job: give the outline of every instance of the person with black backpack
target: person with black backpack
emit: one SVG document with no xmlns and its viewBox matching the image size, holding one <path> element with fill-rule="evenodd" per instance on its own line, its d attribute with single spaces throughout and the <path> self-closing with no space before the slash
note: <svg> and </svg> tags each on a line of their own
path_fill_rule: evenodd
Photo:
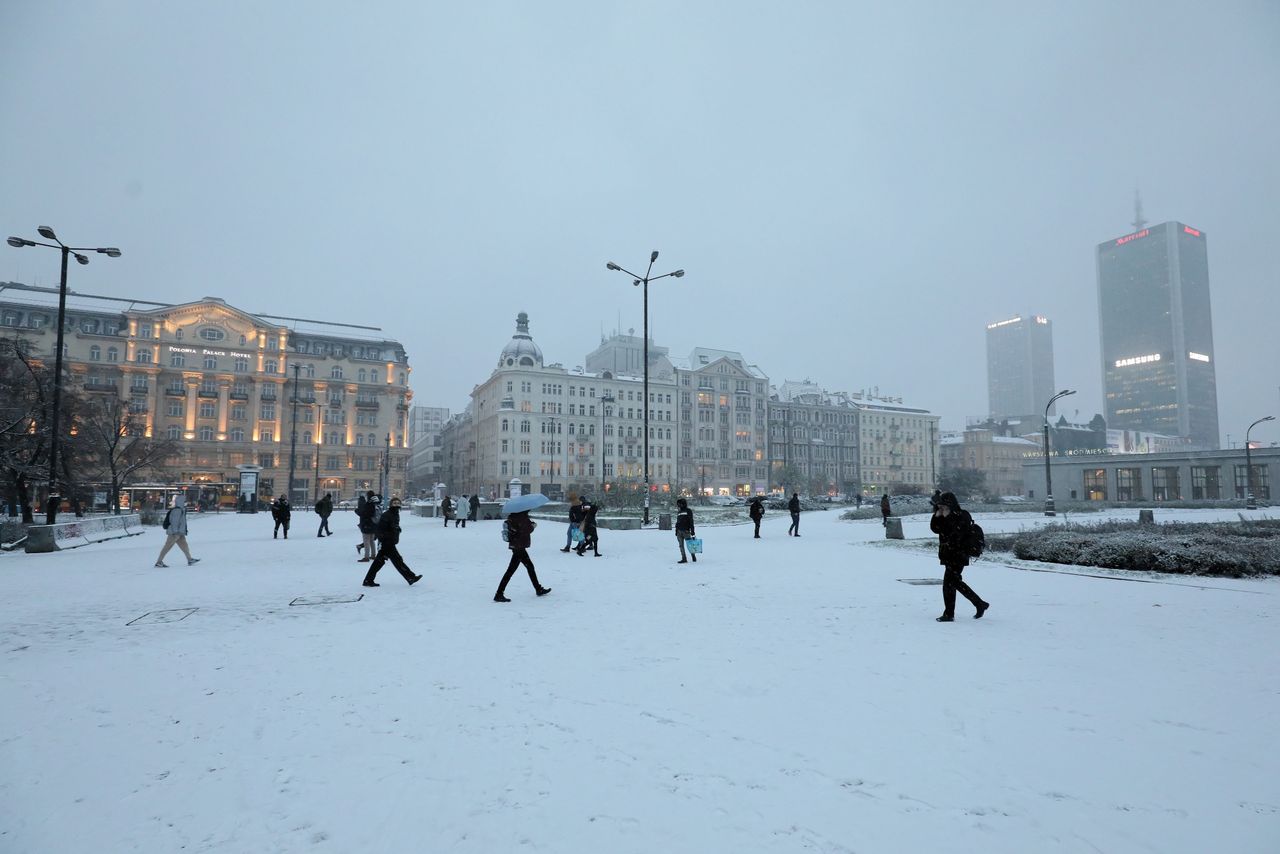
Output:
<svg viewBox="0 0 1280 854">
<path fill-rule="evenodd" d="M 176 544 L 188 560 L 188 565 L 193 565 L 201 560 L 192 556 L 186 539 L 188 531 L 185 503 L 185 497 L 180 493 L 174 496 L 174 506 L 169 509 L 164 518 L 162 524 L 167 536 L 164 544 L 155 564 L 156 568 L 168 568 L 163 559 Z"/>
<path fill-rule="evenodd" d="M 288 539 L 291 516 L 291 505 L 286 495 L 282 494 L 271 504 L 271 513 L 274 521 L 273 538 L 277 538 L 282 527 L 284 531 L 284 538 Z"/>
<path fill-rule="evenodd" d="M 315 510 L 320 520 L 317 537 L 328 536 L 332 534 L 328 524 L 328 520 L 333 510 L 333 502 L 331 493 L 326 493 L 324 497 L 315 503 Z"/>
<path fill-rule="evenodd" d="M 954 610 L 957 590 L 976 607 L 975 619 L 980 619 L 991 605 L 979 597 L 963 580 L 962 573 L 970 558 L 980 554 L 983 540 L 982 530 L 974 523 L 970 514 L 961 508 L 954 494 L 947 492 L 940 495 L 937 508 L 930 519 L 930 530 L 939 535 L 939 562 L 945 567 L 943 581 L 944 613 L 937 618 L 937 622 L 950 622 L 954 620 Z"/>
</svg>

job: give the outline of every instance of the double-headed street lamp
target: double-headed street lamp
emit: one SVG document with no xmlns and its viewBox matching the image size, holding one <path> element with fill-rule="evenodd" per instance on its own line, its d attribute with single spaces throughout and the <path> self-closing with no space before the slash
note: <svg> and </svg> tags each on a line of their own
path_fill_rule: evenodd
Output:
<svg viewBox="0 0 1280 854">
<path fill-rule="evenodd" d="M 643 396 L 644 400 L 643 419 L 643 436 L 644 498 L 643 524 L 649 524 L 650 518 L 649 415 L 650 408 L 649 393 L 649 368 L 648 347 L 649 341 L 647 288 L 649 283 L 667 277 L 682 278 L 686 272 L 682 269 L 657 276 L 651 276 L 652 267 L 660 255 L 655 249 L 651 254 L 646 274 L 640 276 L 631 272 L 611 261 L 607 263 L 607 269 L 626 273 L 633 278 L 633 286 L 643 286 Z"/>
<path fill-rule="evenodd" d="M 1247 428 L 1245 444 L 1246 456 L 1246 509 L 1256 509 L 1256 500 L 1253 485 L 1254 480 L 1251 462 L 1251 449 L 1249 435 L 1253 427 L 1261 423 L 1275 420 L 1275 416 L 1266 416 L 1255 421 Z"/>
<path fill-rule="evenodd" d="M 54 525 L 61 498 L 57 485 L 57 462 L 64 333 L 68 259 L 73 254 L 79 264 L 86 265 L 90 262 L 84 253 L 94 252 L 114 258 L 122 256 L 121 250 L 113 247 L 68 247 L 58 239 L 53 229 L 47 226 L 40 226 L 37 230 L 40 235 L 54 243 L 44 243 L 11 236 L 6 240 L 11 247 L 43 246 L 60 250 L 62 254 L 53 387 L 50 442 L 48 495 L 46 511 L 46 524 Z"/>
<path fill-rule="evenodd" d="M 1051 481 L 1051 462 L 1049 442 L 1049 424 L 1048 420 L 1049 410 L 1058 399 L 1077 393 L 1073 390 L 1063 390 L 1054 395 L 1046 404 L 1044 416 L 1044 453 L 1046 476 L 1046 499 L 1044 515 L 1049 516 L 1056 516 Z"/>
</svg>

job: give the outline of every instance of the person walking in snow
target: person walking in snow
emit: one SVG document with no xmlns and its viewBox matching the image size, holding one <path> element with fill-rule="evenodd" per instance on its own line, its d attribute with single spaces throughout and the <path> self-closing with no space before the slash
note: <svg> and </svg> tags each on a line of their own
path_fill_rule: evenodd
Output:
<svg viewBox="0 0 1280 854">
<path fill-rule="evenodd" d="M 551 588 L 541 586 L 537 577 L 535 567 L 528 553 L 531 543 L 531 536 L 536 524 L 529 516 L 528 510 L 510 514 L 506 521 L 508 545 L 512 553 L 509 564 L 495 593 L 493 601 L 503 603 L 511 601 L 505 596 L 505 589 L 519 565 L 524 565 L 537 596 L 541 597 L 551 592 Z"/>
<path fill-rule="evenodd" d="M 791 525 L 788 530 L 788 535 L 793 535 L 799 538 L 799 527 L 801 504 L 798 496 L 798 492 L 793 492 L 793 496 L 788 503 L 788 509 L 790 513 L 792 521 Z"/>
<path fill-rule="evenodd" d="M 356 511 L 358 527 L 362 537 L 362 542 L 355 547 L 358 553 L 363 550 L 363 555 L 357 562 L 368 562 L 372 560 L 376 550 L 375 537 L 379 503 L 372 489 L 359 497 Z"/>
<path fill-rule="evenodd" d="M 320 520 L 317 537 L 328 536 L 332 534 L 328 524 L 328 520 L 333 510 L 333 502 L 331 493 L 326 493 L 324 497 L 315 503 L 315 510 Z"/>
<path fill-rule="evenodd" d="M 677 501 L 677 513 L 675 523 L 675 533 L 681 557 L 678 563 L 682 564 L 688 562 L 688 557 L 692 557 L 693 562 L 697 561 L 696 554 L 686 555 L 685 541 L 696 536 L 693 511 L 689 506 L 686 499 L 680 497 Z"/>
<path fill-rule="evenodd" d="M 291 507 L 287 497 L 282 494 L 271 504 L 271 511 L 274 522 L 273 538 L 277 538 L 283 526 L 284 538 L 287 539 L 290 524 L 291 514 Z"/>
<path fill-rule="evenodd" d="M 187 542 L 188 530 L 184 496 L 180 493 L 174 496 L 174 506 L 167 512 L 162 524 L 167 536 L 154 566 L 158 568 L 168 568 L 163 559 L 174 545 L 178 546 L 182 553 L 186 556 L 189 566 L 197 563 L 200 559 L 192 556 Z"/>
<path fill-rule="evenodd" d="M 566 546 L 561 549 L 561 551 L 567 553 L 573 548 L 574 541 L 573 536 L 574 532 L 580 530 L 582 520 L 585 514 L 582 504 L 578 501 L 577 496 L 571 495 L 568 519 L 568 527 L 566 535 Z"/>
<path fill-rule="evenodd" d="M 583 537 L 576 550 L 578 556 L 583 556 L 587 549 L 591 549 L 596 557 L 601 556 L 598 549 L 599 536 L 596 518 L 599 507 L 591 503 L 584 497 L 581 505 L 583 513 L 581 524 Z"/>
<path fill-rule="evenodd" d="M 470 506 L 469 519 L 474 522 L 478 520 L 478 516 L 480 501 L 478 493 L 476 494 L 471 494 L 469 502 Z"/>
<path fill-rule="evenodd" d="M 448 522 L 453 518 L 454 506 L 451 498 L 446 494 L 442 499 L 440 504 L 441 514 L 444 520 L 444 527 L 448 527 Z"/>
<path fill-rule="evenodd" d="M 754 523 L 754 538 L 760 538 L 760 526 L 764 511 L 762 500 L 760 496 L 756 496 L 751 499 L 748 513 L 749 517 Z"/>
<path fill-rule="evenodd" d="M 939 562 L 945 567 L 943 583 L 944 613 L 936 619 L 940 622 L 954 621 L 954 610 L 957 590 L 976 607 L 975 619 L 980 619 L 991 605 L 984 601 L 963 581 L 962 572 L 969 562 L 968 541 L 970 530 L 973 523 L 971 515 L 961 508 L 954 494 L 949 492 L 940 494 L 939 503 L 930 520 L 930 530 L 939 535 Z"/>
<path fill-rule="evenodd" d="M 362 585 L 370 588 L 380 586 L 375 580 L 378 572 L 389 560 L 410 586 L 423 578 L 421 574 L 414 574 L 398 551 L 398 544 L 401 531 L 400 524 L 400 509 L 401 503 L 399 497 L 392 497 L 389 507 L 382 515 L 377 524 L 377 535 L 379 542 L 379 550 L 367 572 Z"/>
<path fill-rule="evenodd" d="M 887 528 L 887 520 L 891 514 L 891 508 L 889 495 L 886 493 L 882 495 L 880 502 L 880 508 L 882 515 L 882 524 Z"/>
<path fill-rule="evenodd" d="M 455 528 L 460 527 L 465 528 L 470 510 L 470 505 L 467 494 L 462 494 L 455 502 Z"/>
</svg>

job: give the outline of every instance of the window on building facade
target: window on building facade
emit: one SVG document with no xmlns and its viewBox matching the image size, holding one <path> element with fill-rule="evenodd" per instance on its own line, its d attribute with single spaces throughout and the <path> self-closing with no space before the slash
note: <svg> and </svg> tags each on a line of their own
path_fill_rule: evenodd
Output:
<svg viewBox="0 0 1280 854">
<path fill-rule="evenodd" d="M 119 354 L 118 348 L 113 346 L 107 348 L 107 362 L 117 362 Z"/>
<path fill-rule="evenodd" d="M 143 338 L 152 338 L 154 333 L 153 325 L 150 323 L 140 323 L 138 326 L 138 337 Z"/>
<path fill-rule="evenodd" d="M 217 361 L 216 357 L 210 356 L 206 356 L 203 360 L 203 368 L 206 370 L 217 370 Z"/>
<path fill-rule="evenodd" d="M 177 400 L 173 400 L 168 403 L 167 410 L 167 415 L 171 417 L 181 417 L 183 414 L 183 403 Z"/>
<path fill-rule="evenodd" d="M 153 360 L 153 351 L 149 348 L 138 348 L 136 355 L 136 362 L 140 364 L 151 364 Z"/>
<path fill-rule="evenodd" d="M 262 468 L 273 468 L 275 464 L 274 454 L 270 453 L 262 453 L 258 455 L 258 465 Z"/>
<path fill-rule="evenodd" d="M 1194 466 L 1191 468 L 1192 500 L 1215 500 L 1221 498 L 1220 466 Z"/>
<path fill-rule="evenodd" d="M 1152 475 L 1152 498 L 1156 501 L 1164 501 L 1177 500 L 1181 499 L 1179 480 L 1179 473 L 1177 467 L 1153 467 L 1151 471 Z"/>
<path fill-rule="evenodd" d="M 212 327 L 205 327 L 200 330 L 199 334 L 202 339 L 209 341 L 222 341 L 225 337 L 225 333 L 220 329 Z"/>
<path fill-rule="evenodd" d="M 1105 469 L 1093 469 L 1084 471 L 1084 486 L 1086 498 L 1091 501 L 1107 501 L 1107 478 Z"/>
<path fill-rule="evenodd" d="M 1135 468 L 1121 468 L 1116 470 L 1116 501 L 1133 501 L 1142 499 L 1141 480 L 1141 469 Z"/>
<path fill-rule="evenodd" d="M 260 411 L 260 420 L 275 421 L 275 404 L 262 404 Z"/>
<path fill-rule="evenodd" d="M 247 407 L 241 404 L 231 406 L 230 416 L 232 420 L 242 421 L 247 419 Z"/>
<path fill-rule="evenodd" d="M 273 442 L 273 432 L 269 429 L 264 429 L 259 431 L 259 441 L 264 442 Z"/>
<path fill-rule="evenodd" d="M 167 428 L 166 435 L 169 440 L 177 440 L 181 439 L 182 429 L 179 425 L 171 425 Z"/>
<path fill-rule="evenodd" d="M 215 405 L 210 402 L 202 402 L 199 406 L 199 417 L 204 418 L 211 418 L 215 416 Z"/>
<path fill-rule="evenodd" d="M 336 365 L 332 367 L 330 374 L 330 378 L 335 379 L 343 379 L 343 371 L 341 367 Z"/>
<path fill-rule="evenodd" d="M 235 360 L 234 367 L 234 372 L 244 373 L 249 371 L 247 358 L 240 357 Z"/>
<path fill-rule="evenodd" d="M 214 437 L 214 431 L 213 427 L 207 425 L 199 428 L 197 435 L 200 441 L 213 441 Z"/>
<path fill-rule="evenodd" d="M 274 374 L 278 373 L 278 362 L 273 359 L 264 360 L 264 372 L 270 374 Z"/>
<path fill-rule="evenodd" d="M 90 346 L 89 355 L 90 361 L 100 361 L 101 357 L 101 348 L 97 345 Z"/>
<path fill-rule="evenodd" d="M 241 428 L 235 428 L 228 432 L 230 440 L 234 442 L 241 442 L 245 441 L 245 431 Z"/>
</svg>

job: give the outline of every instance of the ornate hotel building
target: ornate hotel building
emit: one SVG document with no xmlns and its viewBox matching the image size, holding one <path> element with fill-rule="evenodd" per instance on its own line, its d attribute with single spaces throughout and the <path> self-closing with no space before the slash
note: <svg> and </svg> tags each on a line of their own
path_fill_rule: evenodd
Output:
<svg viewBox="0 0 1280 854">
<path fill-rule="evenodd" d="M 409 364 L 403 347 L 376 328 L 248 313 L 212 296 L 179 305 L 114 297 L 69 294 L 64 331 L 64 367 L 75 387 L 91 394 L 117 395 L 145 421 L 147 434 L 178 441 L 182 453 L 168 471 L 170 484 L 200 489 L 201 499 L 232 495 L 241 464 L 260 465 L 259 495 L 265 498 L 285 492 L 290 468 L 292 431 L 295 426 L 293 503 L 303 506 L 328 491 L 338 500 L 368 488 L 403 495 L 408 456 Z M 27 340 L 38 357 L 51 358 L 56 345 L 57 289 L 0 283 L 0 334 Z"/>
</svg>

